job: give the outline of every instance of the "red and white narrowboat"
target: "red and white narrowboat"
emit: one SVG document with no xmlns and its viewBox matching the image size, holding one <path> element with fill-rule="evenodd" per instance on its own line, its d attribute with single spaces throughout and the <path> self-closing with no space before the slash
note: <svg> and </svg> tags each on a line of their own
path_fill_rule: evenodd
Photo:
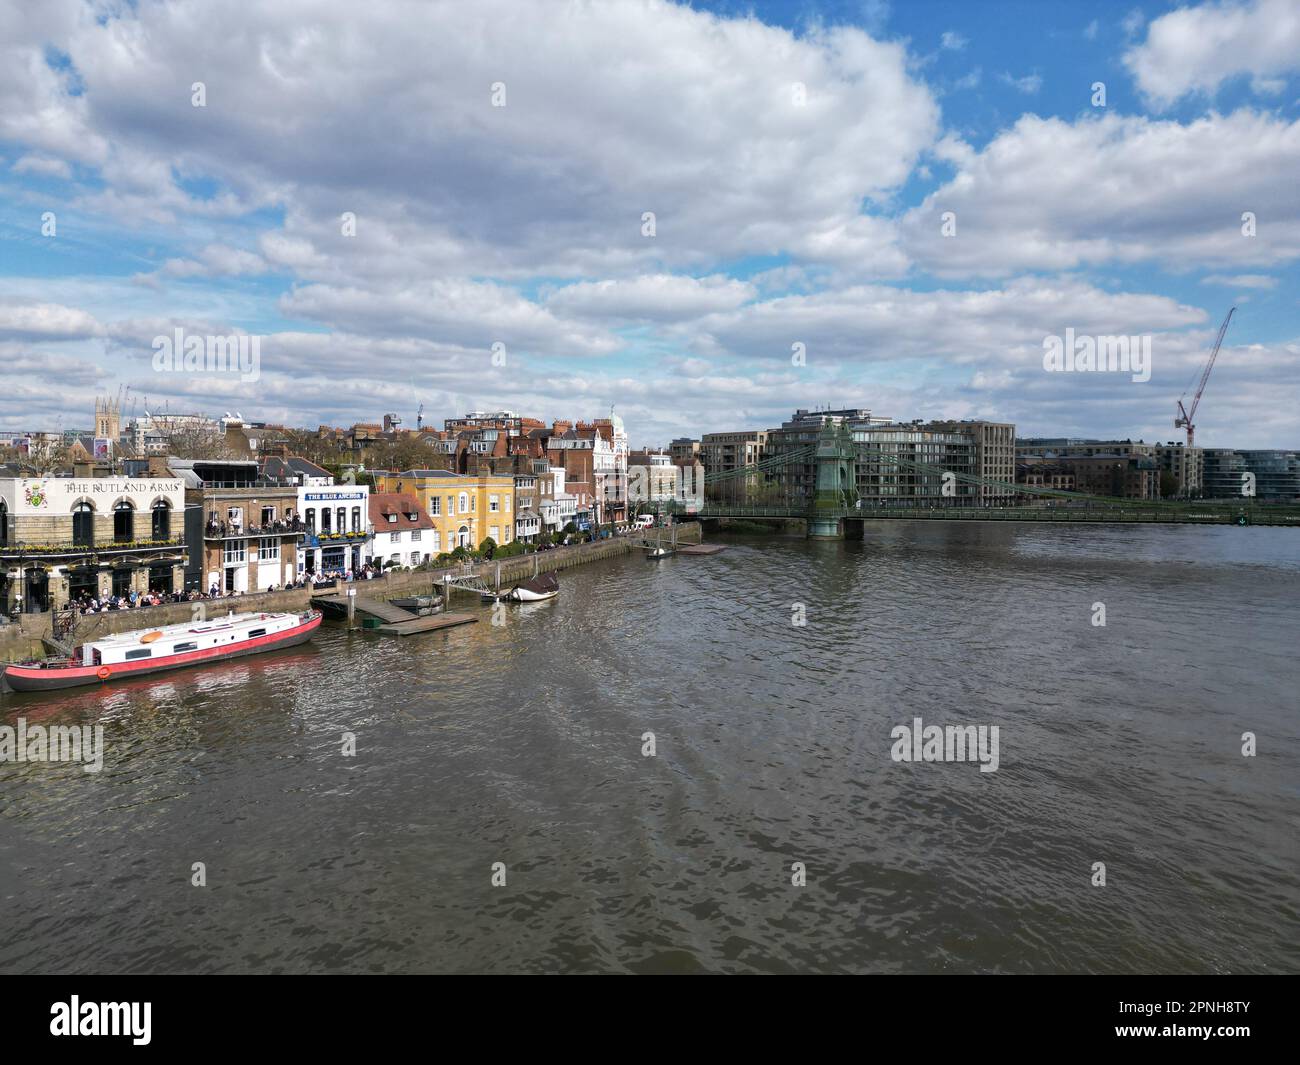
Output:
<svg viewBox="0 0 1300 1065">
<path fill-rule="evenodd" d="M 294 646 L 309 641 L 320 624 L 322 615 L 317 610 L 300 613 L 243 613 L 202 622 L 193 622 L 117 634 L 76 647 L 72 656 L 6 666 L 3 675 L 10 688 L 16 691 L 44 691 L 90 684 L 101 684 L 187 666 L 203 664 Z"/>
</svg>

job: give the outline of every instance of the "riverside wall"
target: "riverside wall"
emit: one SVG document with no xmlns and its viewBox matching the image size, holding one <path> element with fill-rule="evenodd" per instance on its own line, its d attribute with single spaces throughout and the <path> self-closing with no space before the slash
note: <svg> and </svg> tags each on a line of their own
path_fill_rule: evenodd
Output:
<svg viewBox="0 0 1300 1065">
<path fill-rule="evenodd" d="M 355 582 L 359 595 L 380 600 L 431 593 L 446 574 L 475 573 L 491 586 L 499 580 L 505 588 L 538 572 L 551 572 L 638 551 L 640 541 L 628 536 L 616 536 L 603 540 L 463 567 L 396 571 L 371 580 Z M 227 612 L 296 611 L 306 610 L 312 595 L 330 591 L 325 587 L 255 593 L 229 598 L 170 604 L 127 611 L 115 611 L 79 617 L 71 641 L 80 644 L 116 633 L 185 622 L 196 618 L 195 608 L 204 607 L 206 617 L 220 617 Z M 0 663 L 21 661 L 42 656 L 47 650 L 44 641 L 52 636 L 52 617 L 47 613 L 21 616 L 16 623 L 0 626 Z M 702 534 L 700 523 L 683 523 L 677 526 L 677 543 L 700 543 Z M 335 581 L 335 590 L 347 588 L 347 582 Z"/>
</svg>

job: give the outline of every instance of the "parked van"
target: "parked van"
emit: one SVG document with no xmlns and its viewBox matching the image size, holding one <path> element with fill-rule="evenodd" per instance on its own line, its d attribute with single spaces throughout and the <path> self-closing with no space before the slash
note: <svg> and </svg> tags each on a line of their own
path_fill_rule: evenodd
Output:
<svg viewBox="0 0 1300 1065">
<path fill-rule="evenodd" d="M 655 519 L 653 515 L 640 515 L 633 520 L 631 527 L 634 529 L 644 529 L 653 527 Z"/>
</svg>

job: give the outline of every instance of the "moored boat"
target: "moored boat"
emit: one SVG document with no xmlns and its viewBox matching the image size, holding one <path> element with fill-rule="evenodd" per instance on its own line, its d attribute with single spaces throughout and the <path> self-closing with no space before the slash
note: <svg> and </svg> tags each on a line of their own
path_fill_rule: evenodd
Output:
<svg viewBox="0 0 1300 1065">
<path fill-rule="evenodd" d="M 77 647 L 72 656 L 5 666 L 2 676 L 14 691 L 45 691 L 101 683 L 291 647 L 309 641 L 322 620 L 319 610 L 300 613 L 259 613 L 233 614 L 203 622 L 190 622 L 108 636 Z"/>
<path fill-rule="evenodd" d="M 556 597 L 559 592 L 558 578 L 554 574 L 548 572 L 533 577 L 517 585 L 510 594 L 511 599 L 522 602 L 534 602 L 547 600 Z"/>
</svg>

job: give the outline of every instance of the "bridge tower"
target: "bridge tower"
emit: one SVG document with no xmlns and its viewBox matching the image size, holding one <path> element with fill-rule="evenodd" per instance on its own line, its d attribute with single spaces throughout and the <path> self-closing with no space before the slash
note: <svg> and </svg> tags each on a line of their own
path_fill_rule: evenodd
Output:
<svg viewBox="0 0 1300 1065">
<path fill-rule="evenodd" d="M 808 519 L 809 537 L 816 539 L 844 539 L 844 512 L 856 496 L 856 451 L 848 424 L 828 421 L 823 426 L 815 455 L 816 467 L 816 488 L 812 510 Z"/>
</svg>

